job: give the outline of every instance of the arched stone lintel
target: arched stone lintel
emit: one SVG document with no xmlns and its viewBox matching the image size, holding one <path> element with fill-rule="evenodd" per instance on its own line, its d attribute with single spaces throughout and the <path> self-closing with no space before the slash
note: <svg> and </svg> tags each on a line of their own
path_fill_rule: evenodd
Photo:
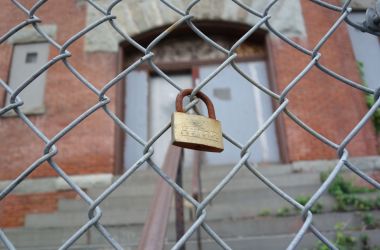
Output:
<svg viewBox="0 0 380 250">
<path fill-rule="evenodd" d="M 169 25 L 179 20 L 181 16 L 159 1 L 132 0 L 120 2 L 113 10 L 112 14 L 116 16 L 118 25 L 122 30 L 132 36 L 134 36 L 162 26 Z M 235 22 L 253 26 L 259 19 L 246 11 L 231 1 L 211 0 L 205 0 L 200 2 L 192 9 L 191 13 L 196 21 L 203 20 Z M 271 17 L 270 23 L 279 31 L 289 37 L 302 37 L 306 36 L 306 31 L 302 14 L 302 9 L 299 0 L 284 0 L 278 2 L 272 9 L 270 13 Z M 108 23 L 104 23 L 91 32 L 86 35 L 85 42 L 85 51 L 90 52 L 102 51 L 111 52 L 118 52 L 119 44 L 123 39 Z M 87 7 L 87 24 L 89 25 L 103 16 L 100 12 L 91 6 Z M 245 0 L 244 2 L 256 10 L 261 11 L 266 7 L 267 0 Z M 178 7 L 184 10 L 188 1 L 187 0 L 176 1 Z M 107 6 L 109 0 L 97 0 L 96 2 L 102 6 Z M 261 28 L 266 29 L 265 24 Z"/>
</svg>

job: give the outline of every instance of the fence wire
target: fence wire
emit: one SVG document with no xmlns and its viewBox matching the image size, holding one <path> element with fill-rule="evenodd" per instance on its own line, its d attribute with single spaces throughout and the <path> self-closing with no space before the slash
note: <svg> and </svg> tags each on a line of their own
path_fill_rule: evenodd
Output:
<svg viewBox="0 0 380 250">
<path fill-rule="evenodd" d="M 269 188 L 293 206 L 300 210 L 303 220 L 303 224 L 286 249 L 295 249 L 306 233 L 310 231 L 332 250 L 338 248 L 313 225 L 313 215 L 310 209 L 327 189 L 344 166 L 376 188 L 380 190 L 380 184 L 355 166 L 349 159 L 349 153 L 346 148 L 366 123 L 370 121 L 375 111 L 380 105 L 380 88 L 372 89 L 338 74 L 320 63 L 319 59 L 323 56 L 320 50 L 340 25 L 346 23 L 360 30 L 380 37 L 380 1 L 372 8 L 368 9 L 366 19 L 361 23 L 356 23 L 350 20 L 351 9 L 350 4 L 351 0 L 347 0 L 340 6 L 317 0 L 308 0 L 330 11 L 340 13 L 339 17 L 328 31 L 311 51 L 287 37 L 272 26 L 269 12 L 280 0 L 270 0 L 262 13 L 252 8 L 241 1 L 230 0 L 251 15 L 256 16 L 260 20 L 230 48 L 224 48 L 198 29 L 194 23 L 191 11 L 201 0 L 192 0 L 185 9 L 180 9 L 170 2 L 165 0 L 160 1 L 167 6 L 167 11 L 173 11 L 179 14 L 181 18 L 160 34 L 146 48 L 141 45 L 119 27 L 117 18 L 112 13 L 122 0 L 112 1 L 106 9 L 102 7 L 92 0 L 85 0 L 88 4 L 97 9 L 103 16 L 80 31 L 67 40 L 64 44 L 60 44 L 41 29 L 39 25 L 44 22 L 35 14 L 48 0 L 38 0 L 30 10 L 16 0 L 11 0 L 15 7 L 25 13 L 25 19 L 0 37 L 0 44 L 27 26 L 31 26 L 53 46 L 59 51 L 59 55 L 53 58 L 18 87 L 14 89 L 10 88 L 5 80 L 0 79 L 0 85 L 10 97 L 9 104 L 0 109 L 0 117 L 12 109 L 17 115 L 43 142 L 45 146 L 42 156 L 29 166 L 0 193 L 0 201 L 4 198 L 26 178 L 43 163 L 47 162 L 50 166 L 89 206 L 88 215 L 89 220 L 59 247 L 64 250 L 73 245 L 83 234 L 93 227 L 97 229 L 114 249 L 123 249 L 120 245 L 100 222 L 102 211 L 98 206 L 139 168 L 146 163 L 177 192 L 193 205 L 196 210 L 196 219 L 172 249 L 180 249 L 197 229 L 202 227 L 214 241 L 224 249 L 231 249 L 221 237 L 205 222 L 208 205 L 241 168 L 245 167 Z M 132 71 L 144 63 L 148 63 L 153 70 L 179 91 L 180 87 L 153 62 L 154 56 L 152 49 L 172 31 L 182 24 L 186 25 L 202 39 L 217 50 L 225 54 L 225 60 L 214 72 L 207 77 L 193 90 L 191 97 L 193 101 L 186 106 L 187 111 L 194 107 L 199 100 L 194 95 L 209 83 L 211 79 L 227 66 L 231 65 L 234 69 L 252 84 L 278 103 L 278 107 L 259 130 L 246 142 L 240 142 L 234 139 L 233 135 L 223 133 L 223 137 L 239 149 L 241 158 L 238 162 L 222 180 L 203 200 L 199 202 L 167 176 L 151 158 L 154 153 L 152 146 L 170 127 L 170 122 L 155 135 L 147 141 L 143 140 L 122 121 L 116 115 L 108 106 L 110 99 L 106 96 L 107 92 L 122 80 Z M 260 136 L 278 117 L 282 112 L 298 125 L 317 139 L 336 151 L 339 161 L 323 183 L 304 206 L 299 203 L 261 174 L 255 166 L 248 162 L 251 146 Z M 59 152 L 55 144 L 70 131 L 95 112 L 100 112 L 104 111 L 124 132 L 144 147 L 143 156 L 131 166 L 100 195 L 95 200 L 89 197 L 55 161 L 54 156 Z M 340 143 L 334 142 L 312 129 L 294 114 L 287 109 L 289 102 L 287 96 L 298 83 L 312 68 L 318 68 L 321 73 L 326 74 L 357 90 L 374 96 L 375 100 L 374 104 L 365 115 Z M 18 95 L 39 76 L 61 60 L 69 71 L 85 86 L 99 97 L 99 101 L 50 139 L 19 109 L 24 104 Z M 240 69 L 235 60 L 237 56 L 236 49 L 249 37 L 264 26 L 273 34 L 300 52 L 310 57 L 309 63 L 287 86 L 281 93 L 275 93 L 250 77 Z M 106 84 L 100 90 L 90 82 L 67 60 L 71 55 L 69 49 L 72 44 L 92 30 L 101 25 L 109 25 L 128 42 L 141 52 L 141 57 Z M 8 249 L 15 249 L 13 244 L 0 229 L 0 239 Z M 1 16 L 0 19 L 6 19 L 6 16 Z"/>
</svg>

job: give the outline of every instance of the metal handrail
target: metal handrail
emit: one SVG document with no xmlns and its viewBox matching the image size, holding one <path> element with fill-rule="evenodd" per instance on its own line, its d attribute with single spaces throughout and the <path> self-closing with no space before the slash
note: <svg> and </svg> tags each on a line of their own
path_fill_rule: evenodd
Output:
<svg viewBox="0 0 380 250">
<path fill-rule="evenodd" d="M 171 187 L 167 184 L 163 178 L 160 178 L 156 184 L 155 193 L 150 208 L 149 214 L 145 223 L 144 226 L 138 249 L 141 250 L 159 250 L 164 248 L 166 234 L 169 220 L 170 208 L 174 193 Z M 182 152 L 183 149 L 175 146 L 170 145 L 167 151 L 162 169 L 171 179 L 176 179 L 178 170 L 181 164 Z"/>
<path fill-rule="evenodd" d="M 202 187 L 201 172 L 201 164 L 202 152 L 198 151 L 194 151 L 193 167 L 192 180 L 192 187 L 191 185 L 192 191 L 192 196 L 195 200 L 200 201 L 204 200 L 203 199 Z M 196 232 L 197 250 L 202 250 L 201 233 L 200 227 Z M 194 216 L 195 214 L 196 213 L 192 214 L 192 220 L 195 220 Z"/>
</svg>

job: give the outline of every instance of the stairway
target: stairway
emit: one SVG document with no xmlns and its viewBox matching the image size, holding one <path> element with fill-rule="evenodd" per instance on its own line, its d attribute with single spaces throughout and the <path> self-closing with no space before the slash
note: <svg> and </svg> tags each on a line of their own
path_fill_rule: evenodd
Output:
<svg viewBox="0 0 380 250">
<path fill-rule="evenodd" d="M 290 205 L 269 189 L 250 172 L 244 167 L 214 200 L 207 208 L 207 223 L 234 249 L 285 249 L 302 224 L 301 216 L 291 209 Z M 149 208 L 157 177 L 155 173 L 148 168 L 137 172 L 100 205 L 103 212 L 101 221 L 115 238 L 126 249 L 136 249 Z M 27 215 L 24 227 L 8 229 L 4 231 L 15 244 L 17 249 L 56 249 L 88 220 L 87 215 L 88 205 L 80 200 L 63 199 L 59 201 L 57 212 L 52 213 Z M 302 171 L 295 171 L 289 164 L 280 166 L 263 166 L 259 168 L 263 174 L 292 197 L 310 195 L 316 191 L 320 184 L 320 176 L 319 171 L 312 170 Z M 363 232 L 357 229 L 362 227 L 361 215 L 357 213 L 333 213 L 334 199 L 325 194 L 320 201 L 323 205 L 324 213 L 314 215 L 313 220 L 315 225 L 330 239 L 334 239 L 334 227 L 336 223 L 341 222 L 347 223 L 347 231 L 352 230 L 354 235 L 359 235 Z M 202 182 L 205 195 L 211 191 L 230 170 L 231 166 L 209 167 L 205 166 L 202 170 Z M 72 249 L 112 249 L 96 230 L 91 229 L 76 242 Z M 172 208 L 167 236 L 167 247 L 169 250 L 175 240 L 174 211 Z M 314 235 L 308 233 L 301 243 L 300 249 L 311 249 L 317 245 L 317 240 Z M 203 230 L 202 235 L 203 249 L 221 249 Z M 186 190 L 190 190 L 191 178 L 191 169 L 184 169 L 184 186 Z M 91 197 L 96 198 L 106 187 L 97 186 L 86 190 Z M 380 244 L 379 230 L 369 230 L 366 234 L 370 237 L 373 243 Z M 187 244 L 187 249 L 198 249 L 194 234 Z M 276 215 L 279 209 L 289 206 L 291 213 L 284 216 Z M 187 227 L 192 224 L 188 215 L 193 211 L 187 204 L 185 214 Z M 375 211 L 374 215 L 380 219 L 380 211 Z M 264 211 L 271 216 L 262 216 Z"/>
</svg>

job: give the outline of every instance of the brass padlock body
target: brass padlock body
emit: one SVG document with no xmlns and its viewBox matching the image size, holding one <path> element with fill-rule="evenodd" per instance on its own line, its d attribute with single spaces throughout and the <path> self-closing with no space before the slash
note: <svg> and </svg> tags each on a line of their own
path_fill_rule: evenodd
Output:
<svg viewBox="0 0 380 250">
<path fill-rule="evenodd" d="M 224 150 L 223 144 L 223 140 L 221 132 L 221 125 L 220 121 L 202 116 L 198 115 L 192 115 L 180 112 L 174 112 L 172 115 L 172 143 L 177 146 L 187 148 L 198 150 L 214 152 L 220 152 Z"/>
<path fill-rule="evenodd" d="M 172 144 L 180 147 L 204 151 L 215 152 L 221 152 L 224 150 L 222 133 L 221 122 L 215 119 L 215 112 L 211 100 L 201 92 L 197 92 L 197 96 L 204 101 L 208 109 L 209 117 L 198 115 L 188 114 L 183 112 L 182 101 L 184 96 L 191 94 L 192 89 L 185 89 L 177 96 L 176 105 L 177 112 L 172 113 L 172 120 L 171 124 L 172 128 Z"/>
</svg>

